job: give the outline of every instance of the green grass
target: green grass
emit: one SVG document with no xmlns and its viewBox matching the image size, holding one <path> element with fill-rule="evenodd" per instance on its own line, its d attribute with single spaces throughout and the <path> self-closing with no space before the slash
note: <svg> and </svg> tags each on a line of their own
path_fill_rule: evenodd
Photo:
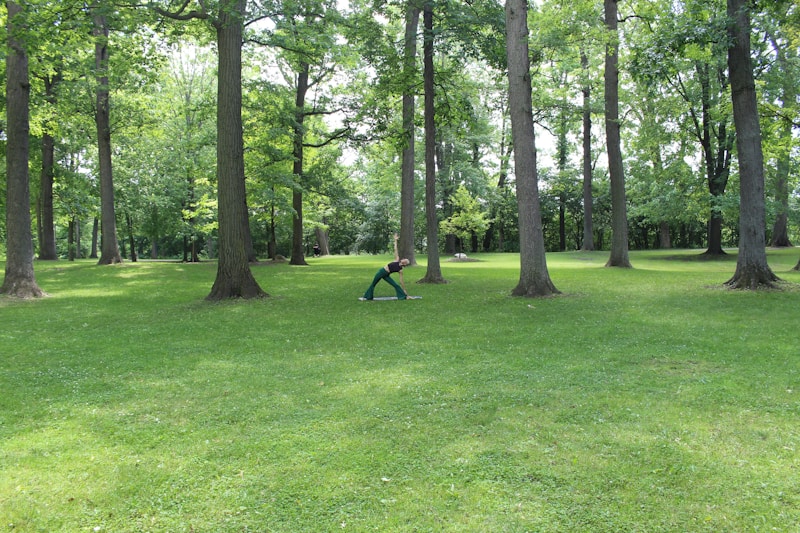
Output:
<svg viewBox="0 0 800 533">
<path fill-rule="evenodd" d="M 376 269 L 387 257 L 332 257 L 309 260 L 310 266 L 262 265 L 252 269 L 271 299 L 213 304 L 204 301 L 215 276 L 215 265 L 144 262 L 102 267 L 86 262 L 36 263 L 38 284 L 51 296 L 35 301 L 0 300 L 0 531 L 29 532 L 304 532 L 347 531 L 520 532 L 797 531 L 800 521 L 800 351 L 797 332 L 800 291 L 738 292 L 721 288 L 735 268 L 735 257 L 723 262 L 692 261 L 698 251 L 632 252 L 633 270 L 603 269 L 607 252 L 550 254 L 549 273 L 563 296 L 534 300 L 509 297 L 520 275 L 517 255 L 479 255 L 480 262 L 441 263 L 447 285 L 417 285 L 425 266 L 406 270 L 407 287 L 424 299 L 405 302 L 358 302 Z M 797 249 L 769 252 L 770 265 L 785 281 L 800 283 Z M 384 283 L 375 294 L 392 294 Z"/>
</svg>

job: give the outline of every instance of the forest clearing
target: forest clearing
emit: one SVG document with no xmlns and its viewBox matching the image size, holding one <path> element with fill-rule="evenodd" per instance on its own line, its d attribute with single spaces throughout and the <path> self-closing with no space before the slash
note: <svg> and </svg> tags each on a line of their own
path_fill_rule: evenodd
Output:
<svg viewBox="0 0 800 533">
<path fill-rule="evenodd" d="M 797 247 L 766 252 L 771 269 L 786 282 L 782 290 L 739 291 L 723 288 L 736 266 L 735 249 L 724 260 L 700 260 L 698 250 L 631 251 L 632 269 L 604 268 L 607 252 L 548 253 L 549 272 L 562 294 L 548 298 L 515 298 L 510 295 L 519 275 L 519 254 L 475 254 L 471 262 L 441 262 L 447 284 L 417 284 L 425 265 L 406 269 L 406 285 L 419 301 L 357 302 L 385 255 L 309 257 L 308 267 L 266 262 L 250 267 L 269 298 L 208 302 L 205 298 L 217 264 L 143 261 L 99 267 L 94 260 L 35 262 L 37 282 L 49 296 L 28 300 L 0 296 L 0 529 L 17 532 L 203 532 L 444 531 L 450 532 L 719 531 L 793 531 L 800 522 L 800 361 L 797 332 Z"/>
</svg>

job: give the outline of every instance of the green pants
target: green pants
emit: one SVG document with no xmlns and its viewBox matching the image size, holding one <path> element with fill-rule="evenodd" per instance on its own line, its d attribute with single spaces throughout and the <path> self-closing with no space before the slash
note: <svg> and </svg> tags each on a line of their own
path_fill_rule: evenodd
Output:
<svg viewBox="0 0 800 533">
<path fill-rule="evenodd" d="M 370 286 L 364 294 L 364 298 L 368 300 L 372 300 L 374 296 L 374 290 L 377 284 L 382 280 L 384 280 L 395 288 L 396 292 L 397 298 L 401 300 L 406 299 L 405 293 L 401 286 L 396 283 L 391 277 L 389 272 L 384 268 L 382 267 L 376 274 Z"/>
</svg>

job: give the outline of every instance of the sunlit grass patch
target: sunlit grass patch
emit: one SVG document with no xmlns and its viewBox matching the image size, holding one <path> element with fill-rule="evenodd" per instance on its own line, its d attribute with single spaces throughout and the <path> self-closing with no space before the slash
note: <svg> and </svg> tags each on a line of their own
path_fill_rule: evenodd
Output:
<svg viewBox="0 0 800 533">
<path fill-rule="evenodd" d="M 517 255 L 478 254 L 476 262 L 441 263 L 447 285 L 415 284 L 425 273 L 425 262 L 406 271 L 406 285 L 423 299 L 405 302 L 358 302 L 384 257 L 310 257 L 309 266 L 257 265 L 252 271 L 271 298 L 248 302 L 205 303 L 216 265 L 149 262 L 102 267 L 89 263 L 37 263 L 37 281 L 52 296 L 32 303 L 0 299 L 3 327 L 0 336 L 0 522 L 15 531 L 705 531 L 791 530 L 800 520 L 799 446 L 800 372 L 796 338 L 796 291 L 750 293 L 721 289 L 735 263 L 674 259 L 697 251 L 632 252 L 633 269 L 605 269 L 605 252 L 553 254 L 547 260 L 561 296 L 536 301 L 509 296 L 520 275 Z M 769 251 L 770 261 L 788 281 L 800 282 L 796 250 Z"/>
</svg>

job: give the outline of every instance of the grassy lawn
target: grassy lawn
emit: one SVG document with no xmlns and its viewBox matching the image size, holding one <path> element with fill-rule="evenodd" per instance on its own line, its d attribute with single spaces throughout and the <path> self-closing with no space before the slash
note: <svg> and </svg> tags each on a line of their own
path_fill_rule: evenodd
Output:
<svg viewBox="0 0 800 533">
<path fill-rule="evenodd" d="M 800 387 L 799 290 L 751 293 L 722 289 L 735 268 L 735 255 L 723 262 L 696 261 L 697 251 L 631 252 L 632 270 L 604 269 L 607 252 L 548 255 L 550 275 L 563 296 L 534 300 L 509 297 L 520 275 L 517 255 L 478 255 L 479 262 L 441 262 L 447 285 L 417 285 L 425 266 L 406 270 L 407 287 L 422 300 L 358 302 L 385 257 L 310 257 L 308 266 L 254 265 L 255 277 L 272 297 L 261 301 L 206 303 L 217 266 L 146 262 L 100 267 L 91 262 L 36 263 L 37 282 L 51 296 L 34 302 L 0 298 L 0 532 L 316 532 L 339 531 L 523 532 L 798 531 L 800 516 Z M 769 251 L 770 266 L 782 279 L 800 284 L 800 273 L 793 272 L 800 250 Z M 392 294 L 383 282 L 375 296 Z"/>
</svg>

